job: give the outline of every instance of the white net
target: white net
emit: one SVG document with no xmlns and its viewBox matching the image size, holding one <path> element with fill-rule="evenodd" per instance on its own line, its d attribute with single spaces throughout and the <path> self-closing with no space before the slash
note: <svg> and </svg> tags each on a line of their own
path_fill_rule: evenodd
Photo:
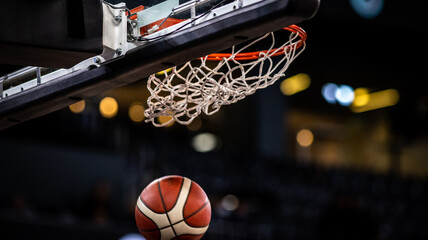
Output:
<svg viewBox="0 0 428 240">
<path fill-rule="evenodd" d="M 234 103 L 249 95 L 254 94 L 256 90 L 261 89 L 273 84 L 280 78 L 285 77 L 284 73 L 290 64 L 305 48 L 306 35 L 302 29 L 296 26 L 292 26 L 283 29 L 291 31 L 288 41 L 275 48 L 275 33 L 269 33 L 239 48 L 233 45 L 231 53 L 223 54 L 211 54 L 194 61 L 188 62 L 181 66 L 175 67 L 150 76 L 147 83 L 147 87 L 151 95 L 147 101 L 148 107 L 145 111 L 146 122 L 152 122 L 154 126 L 160 127 L 169 125 L 174 121 L 187 126 L 198 116 L 202 113 L 209 115 L 216 113 L 222 106 Z M 261 41 L 271 41 L 270 47 L 267 51 L 244 52 Z M 158 122 L 157 117 L 168 117 L 166 121 Z"/>
</svg>

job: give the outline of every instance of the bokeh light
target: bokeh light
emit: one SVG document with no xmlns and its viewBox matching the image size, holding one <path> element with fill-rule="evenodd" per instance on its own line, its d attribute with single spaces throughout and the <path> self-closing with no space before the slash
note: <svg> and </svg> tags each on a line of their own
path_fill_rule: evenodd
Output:
<svg viewBox="0 0 428 240">
<path fill-rule="evenodd" d="M 350 0 L 350 4 L 356 13 L 360 16 L 364 18 L 369 19 L 377 17 L 382 11 L 384 7 L 384 0 Z"/>
<path fill-rule="evenodd" d="M 143 121 L 145 117 L 144 114 L 145 109 L 142 103 L 137 101 L 132 103 L 131 104 L 128 111 L 129 118 L 134 122 L 138 123 Z"/>
<path fill-rule="evenodd" d="M 393 106 L 397 104 L 400 98 L 400 96 L 399 92 L 395 89 L 389 89 L 381 91 L 375 92 L 368 94 L 369 101 L 364 105 L 360 106 L 354 106 L 356 105 L 351 106 L 351 110 L 354 112 L 358 113 L 365 112 L 377 109 Z"/>
<path fill-rule="evenodd" d="M 312 145 L 314 139 L 314 135 L 313 135 L 312 131 L 311 131 L 307 129 L 302 129 L 297 133 L 296 139 L 297 143 L 301 146 L 304 147 L 308 147 Z"/>
<path fill-rule="evenodd" d="M 239 206 L 240 202 L 237 196 L 236 196 L 232 194 L 227 194 L 229 195 L 224 196 L 221 201 L 221 205 L 225 210 L 230 211 L 235 211 Z"/>
<path fill-rule="evenodd" d="M 141 234 L 135 233 L 130 233 L 128 234 L 127 234 L 119 238 L 118 240 L 146 240 Z"/>
<path fill-rule="evenodd" d="M 202 133 L 195 136 L 192 141 L 192 145 L 194 149 L 198 152 L 209 152 L 215 150 L 218 145 L 218 141 L 217 137 L 213 134 L 209 133 Z"/>
<path fill-rule="evenodd" d="M 343 106 L 347 106 L 351 105 L 354 100 L 354 92 L 353 88 L 347 85 L 342 85 L 336 90 L 335 95 L 335 97 L 339 104 Z"/>
<path fill-rule="evenodd" d="M 80 101 L 70 105 L 69 106 L 70 111 L 76 114 L 78 114 L 84 111 L 84 110 L 86 106 L 85 101 L 83 100 Z"/>
<path fill-rule="evenodd" d="M 286 79 L 281 82 L 280 87 L 281 92 L 285 95 L 289 96 L 297 93 L 309 88 L 311 81 L 309 75 L 304 73 L 300 73 L 300 74 L 295 75 Z"/>
<path fill-rule="evenodd" d="M 322 88 L 322 95 L 327 102 L 331 104 L 335 104 L 336 102 L 336 97 L 335 95 L 338 88 L 338 87 L 336 84 L 332 83 L 326 83 Z"/>
<path fill-rule="evenodd" d="M 169 116 L 159 116 L 157 119 L 157 120 L 160 124 L 164 124 L 168 123 L 169 124 L 165 125 L 165 127 L 169 127 L 173 126 L 175 122 L 173 121 L 173 117 Z"/>
<path fill-rule="evenodd" d="M 114 98 L 110 97 L 104 97 L 100 102 L 99 106 L 99 110 L 102 116 L 106 118 L 112 118 L 117 115 L 118 111 L 118 104 L 116 100 Z"/>
<path fill-rule="evenodd" d="M 364 88 L 357 88 L 356 90 L 355 88 L 354 95 L 355 95 L 354 100 L 352 104 L 355 107 L 362 107 L 368 104 L 370 99 L 370 97 L 368 89 Z"/>
</svg>

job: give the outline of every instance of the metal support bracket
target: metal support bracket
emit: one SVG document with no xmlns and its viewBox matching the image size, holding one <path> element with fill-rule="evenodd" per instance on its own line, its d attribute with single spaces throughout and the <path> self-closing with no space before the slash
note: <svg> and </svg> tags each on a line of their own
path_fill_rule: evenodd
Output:
<svg viewBox="0 0 428 240">
<path fill-rule="evenodd" d="M 103 51 L 101 55 L 98 59 L 99 60 L 98 64 L 118 57 L 124 56 L 128 50 L 127 37 L 127 23 L 126 10 L 125 12 L 126 5 L 125 3 L 121 3 L 114 5 L 113 4 L 114 8 L 107 4 L 103 3 L 102 5 L 103 11 Z M 94 62 L 90 61 L 92 63 Z"/>
</svg>

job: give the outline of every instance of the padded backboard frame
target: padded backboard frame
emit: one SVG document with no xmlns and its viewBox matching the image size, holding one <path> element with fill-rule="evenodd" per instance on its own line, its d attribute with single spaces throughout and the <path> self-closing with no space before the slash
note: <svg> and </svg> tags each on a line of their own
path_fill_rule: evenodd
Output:
<svg viewBox="0 0 428 240">
<path fill-rule="evenodd" d="M 155 40 L 146 42 L 141 45 L 129 47 L 129 52 L 111 61 L 107 61 L 100 64 L 94 64 L 85 68 L 76 70 L 33 88 L 0 100 L 0 130 L 13 125 L 63 108 L 75 102 L 142 79 L 149 75 L 175 65 L 179 65 L 196 58 L 215 52 L 221 51 L 235 45 L 269 32 L 278 30 L 286 26 L 298 23 L 311 18 L 317 11 L 319 4 L 319 0 L 264 0 L 257 3 L 228 12 L 216 17 L 210 18 L 193 26 L 179 31 L 175 31 Z"/>
</svg>

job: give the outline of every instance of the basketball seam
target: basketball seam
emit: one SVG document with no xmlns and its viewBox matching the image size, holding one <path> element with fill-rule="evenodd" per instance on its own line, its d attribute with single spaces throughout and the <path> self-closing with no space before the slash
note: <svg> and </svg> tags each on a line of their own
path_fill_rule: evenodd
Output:
<svg viewBox="0 0 428 240">
<path fill-rule="evenodd" d="M 165 212 L 160 212 L 156 211 L 151 208 L 150 207 L 149 205 L 144 202 L 141 196 L 141 194 L 139 197 L 142 203 L 150 210 L 155 213 L 159 214 L 163 214 Z"/>
<path fill-rule="evenodd" d="M 177 239 L 178 237 L 178 236 L 171 221 L 167 211 L 165 203 L 163 198 L 160 184 L 160 180 L 158 180 L 158 184 L 159 192 L 161 199 L 162 204 L 164 208 L 164 210 L 166 214 L 167 218 L 171 228 L 172 229 L 174 234 Z M 179 195 L 181 194 L 180 192 Z"/>
<path fill-rule="evenodd" d="M 202 210 L 208 205 L 209 201 L 206 202 L 197 210 L 193 213 L 186 217 L 181 221 L 180 222 L 184 221 L 189 218 L 195 215 Z M 200 227 L 198 226 L 193 226 L 190 224 L 186 222 L 185 222 L 188 226 L 196 228 L 202 228 L 207 226 Z M 183 209 L 183 217 L 184 215 L 184 207 Z"/>
<path fill-rule="evenodd" d="M 176 201 L 175 201 L 173 206 L 171 207 L 170 211 L 175 208 L 176 205 L 178 201 L 178 199 L 180 195 L 184 185 L 184 179 L 185 181 L 184 177 L 180 177 L 183 178 L 180 180 L 182 180 L 180 188 L 178 194 Z M 166 214 L 168 214 L 169 210 L 168 212 L 166 212 L 166 208 L 165 210 Z M 186 201 L 187 203 L 187 199 L 186 197 Z"/>
<path fill-rule="evenodd" d="M 162 228 L 159 228 L 156 223 L 155 221 L 154 221 L 148 216 L 137 206 L 137 208 L 141 214 L 143 214 L 148 219 L 156 225 L 156 229 L 148 230 L 141 230 L 139 229 L 140 231 L 145 232 L 157 231 L 165 228 L 166 227 Z M 141 202 L 147 207 L 147 206 L 142 200 L 140 196 L 140 198 Z"/>
<path fill-rule="evenodd" d="M 189 216 L 171 225 L 172 226 L 176 225 L 180 223 L 193 216 L 203 209 L 209 202 L 208 200 L 202 207 L 193 213 Z M 207 226 L 193 226 L 189 224 L 186 222 L 185 222 L 187 225 L 193 228 L 204 228 Z M 166 227 L 159 228 L 157 229 L 162 230 L 166 228 L 171 227 L 169 226 L 164 226 Z M 148 232 L 153 231 L 157 231 L 155 230 L 145 230 Z M 197 234 L 195 235 L 199 235 L 201 234 Z M 209 226 L 209 225 L 210 224 L 206 225 Z"/>
<path fill-rule="evenodd" d="M 179 221 L 175 223 L 170 226 L 166 226 L 164 227 L 151 230 L 141 230 L 144 232 L 150 232 L 160 230 L 166 229 L 167 228 L 178 224 L 193 216 L 203 209 L 205 207 L 206 207 L 209 202 L 206 202 L 202 207 L 187 217 L 182 220 Z M 186 222 L 187 225 L 193 228 L 204 228 L 207 226 L 193 226 Z M 199 234 L 189 234 L 192 235 L 201 235 Z M 206 225 L 209 226 L 209 225 L 210 224 Z M 178 235 L 181 236 L 183 235 Z"/>
<path fill-rule="evenodd" d="M 193 213 L 186 217 L 182 220 L 179 221 L 175 223 L 170 225 L 171 226 L 166 226 L 161 228 L 157 227 L 156 229 L 144 230 L 139 230 L 142 232 L 148 232 L 159 231 L 167 228 L 178 224 L 193 216 L 199 212 L 205 207 L 208 205 L 209 201 L 207 201 L 197 210 Z M 149 219 L 157 226 L 155 222 L 149 217 L 137 206 L 137 208 L 139 211 L 141 213 Z M 203 228 L 207 226 L 193 226 L 186 222 L 186 224 L 190 226 L 190 227 L 197 228 Z M 142 203 L 147 206 L 143 201 Z"/>
<path fill-rule="evenodd" d="M 184 221 L 189 218 L 193 216 L 203 209 L 209 202 L 209 200 L 203 204 L 200 208 L 193 213 L 186 217 L 184 217 L 184 211 L 186 204 L 185 205 L 183 208 L 182 212 L 183 218 L 184 219 L 178 222 L 180 222 Z M 186 197 L 185 203 L 187 203 L 188 198 L 190 195 L 191 190 L 193 185 L 193 181 L 191 181 L 191 183 L 189 187 L 189 192 L 187 196 Z M 188 226 L 198 228 L 197 226 L 193 226 L 189 224 L 186 222 L 185 222 Z M 198 186 L 197 183 L 196 186 Z M 200 226 L 199 228 L 201 228 Z"/>
</svg>

